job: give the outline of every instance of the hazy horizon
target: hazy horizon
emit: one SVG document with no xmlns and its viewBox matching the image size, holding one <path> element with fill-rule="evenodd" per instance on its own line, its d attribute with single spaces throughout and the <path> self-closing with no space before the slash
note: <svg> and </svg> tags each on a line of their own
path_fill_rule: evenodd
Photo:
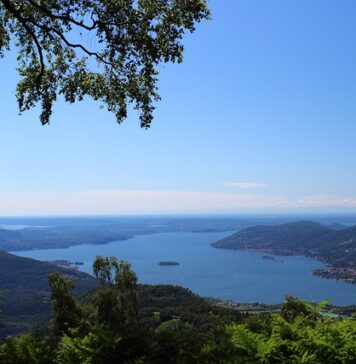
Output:
<svg viewBox="0 0 356 364">
<path fill-rule="evenodd" d="M 57 219 L 96 218 L 100 219 L 111 218 L 191 218 L 202 218 L 227 219 L 231 218 L 235 219 L 242 218 L 298 218 L 302 219 L 304 218 L 309 219 L 326 218 L 330 219 L 337 218 L 335 219 L 346 218 L 356 218 L 356 212 L 343 212 L 345 211 L 335 212 L 322 211 L 306 212 L 301 211 L 275 212 L 271 211 L 267 212 L 259 211 L 259 212 L 221 213 L 208 212 L 198 213 L 168 213 L 164 214 L 160 213 L 142 214 L 74 214 L 62 214 L 54 215 L 56 214 L 40 215 L 0 215 L 0 219 L 46 219 Z"/>
</svg>

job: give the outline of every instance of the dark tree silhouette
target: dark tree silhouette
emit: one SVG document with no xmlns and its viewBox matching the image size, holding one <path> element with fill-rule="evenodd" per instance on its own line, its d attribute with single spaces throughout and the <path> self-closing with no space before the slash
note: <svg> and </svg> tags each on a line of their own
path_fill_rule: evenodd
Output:
<svg viewBox="0 0 356 364">
<path fill-rule="evenodd" d="M 78 326 L 81 318 L 81 310 L 71 292 L 74 286 L 73 281 L 65 279 L 58 272 L 54 272 L 48 275 L 48 280 L 51 291 L 51 302 L 53 307 L 54 315 L 52 322 L 52 331 L 57 336 L 68 333 L 70 329 Z"/>
<path fill-rule="evenodd" d="M 86 95 L 99 101 L 115 114 L 117 122 L 121 123 L 127 116 L 127 108 L 130 103 L 140 112 L 141 127 L 149 127 L 153 118 L 154 102 L 160 99 L 157 90 L 158 65 L 163 62 L 182 62 L 183 54 L 182 37 L 186 31 L 194 32 L 196 23 L 210 16 L 205 0 L 0 0 L 0 56 L 4 56 L 4 52 L 14 46 L 18 52 L 19 70 L 20 80 L 17 86 L 17 96 L 20 112 L 27 110 L 40 103 L 42 110 L 40 117 L 42 124 L 47 124 L 50 120 L 53 104 L 59 95 L 63 95 L 65 100 L 70 103 L 82 100 Z"/>
</svg>

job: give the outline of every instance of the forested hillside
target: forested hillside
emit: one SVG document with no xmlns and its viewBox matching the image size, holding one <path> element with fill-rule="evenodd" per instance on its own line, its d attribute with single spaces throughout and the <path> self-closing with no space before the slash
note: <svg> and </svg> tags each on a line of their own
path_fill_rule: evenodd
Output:
<svg viewBox="0 0 356 364">
<path fill-rule="evenodd" d="M 80 295 L 96 288 L 98 284 L 92 276 L 70 269 L 61 268 L 49 263 L 37 261 L 32 259 L 24 258 L 0 251 L 0 307 L 3 324 L 0 328 L 0 338 L 10 334 L 18 333 L 31 328 L 47 320 L 51 314 L 50 293 L 47 276 L 52 272 L 58 272 L 68 279 L 73 280 L 75 285 L 74 293 Z"/>
<path fill-rule="evenodd" d="M 303 255 L 313 257 L 327 263 L 333 267 L 328 271 L 332 273 L 335 268 L 335 278 L 344 274 L 343 279 L 355 282 L 356 278 L 356 226 L 336 230 L 326 227 L 314 222 L 306 221 L 291 223 L 273 226 L 257 226 L 248 228 L 240 231 L 222 240 L 213 243 L 213 247 L 226 249 L 255 251 L 259 251 L 279 255 Z M 328 270 L 325 270 L 323 274 L 327 274 Z M 319 272 L 322 276 L 323 272 Z"/>
</svg>

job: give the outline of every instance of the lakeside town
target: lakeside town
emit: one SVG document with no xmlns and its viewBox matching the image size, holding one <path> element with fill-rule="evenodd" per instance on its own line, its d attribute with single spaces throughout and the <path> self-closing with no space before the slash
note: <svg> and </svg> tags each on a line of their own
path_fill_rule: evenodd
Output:
<svg viewBox="0 0 356 364">
<path fill-rule="evenodd" d="M 342 281 L 347 283 L 356 284 L 356 268 L 354 267 L 328 267 L 330 268 L 319 269 L 313 270 L 313 274 L 329 279 L 334 279 Z"/>
</svg>

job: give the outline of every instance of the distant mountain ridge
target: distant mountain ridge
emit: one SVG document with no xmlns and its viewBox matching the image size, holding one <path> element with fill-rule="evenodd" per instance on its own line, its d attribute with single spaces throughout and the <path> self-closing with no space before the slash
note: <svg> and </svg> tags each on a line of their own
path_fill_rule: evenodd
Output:
<svg viewBox="0 0 356 364">
<path fill-rule="evenodd" d="M 267 226 L 256 226 L 245 229 L 212 244 L 216 248 L 253 251 L 259 251 L 279 255 L 302 255 L 316 258 L 327 263 L 335 268 L 346 269 L 352 274 L 356 274 L 356 226 L 349 227 L 339 230 L 332 229 L 315 222 L 309 221 L 300 221 L 281 225 Z"/>
<path fill-rule="evenodd" d="M 24 250 L 43 249 L 53 249 L 66 248 L 71 246 L 87 244 L 106 244 L 115 241 L 126 240 L 138 235 L 156 233 L 183 232 L 201 232 L 234 231 L 251 225 L 248 219 L 232 219 L 180 218 L 156 218 L 114 218 L 60 219 L 0 220 L 0 241 L 0 250 L 12 252 Z M 261 223 L 266 220 L 256 219 L 254 224 Z M 22 226 L 22 228 L 11 228 L 12 226 Z M 11 229 L 6 229 L 7 225 Z"/>
<path fill-rule="evenodd" d="M 133 235 L 129 232 L 123 231 L 119 228 L 113 227 L 108 227 L 104 226 L 99 228 L 89 226 L 85 228 L 67 226 L 69 227 L 48 227 L 38 228 L 28 227 L 17 230 L 12 230 L 0 229 L 0 250 L 9 251 L 14 251 L 51 248 L 64 248 L 75 245 L 90 244 L 105 244 L 112 241 L 123 240 L 130 239 Z"/>
</svg>

